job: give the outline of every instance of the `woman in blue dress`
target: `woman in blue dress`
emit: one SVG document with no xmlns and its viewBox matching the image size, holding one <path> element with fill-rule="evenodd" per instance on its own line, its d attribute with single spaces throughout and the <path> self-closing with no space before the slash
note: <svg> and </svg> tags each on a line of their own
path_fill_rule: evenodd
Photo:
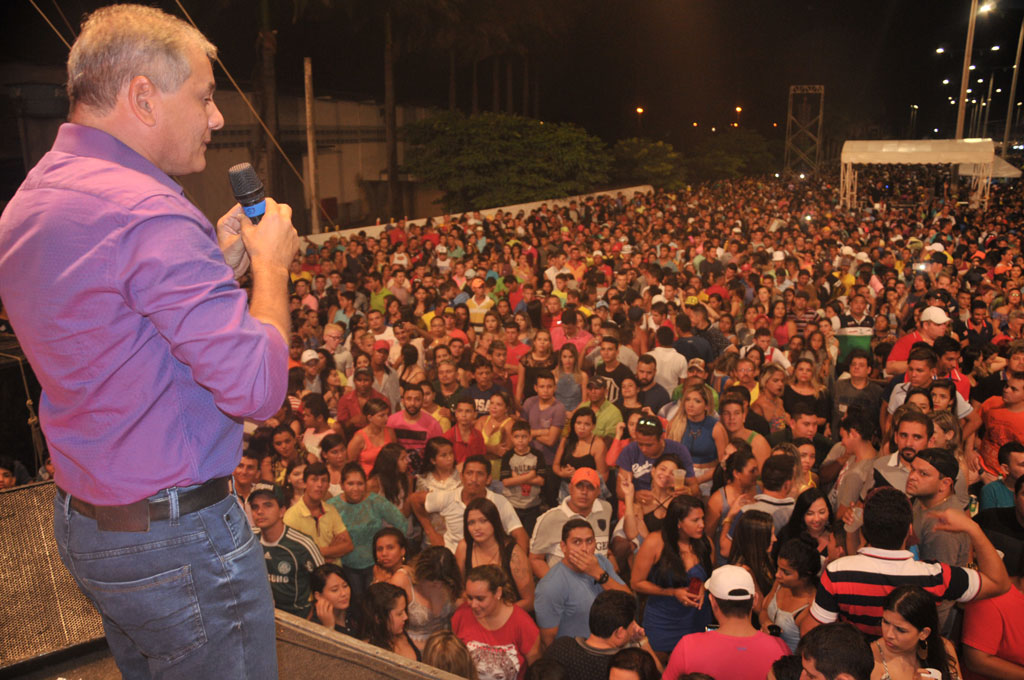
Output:
<svg viewBox="0 0 1024 680">
<path fill-rule="evenodd" d="M 634 591 L 648 596 L 643 623 L 653 650 L 666 659 L 683 635 L 704 631 L 712 618 L 710 606 L 707 602 L 704 585 L 712 570 L 712 546 L 704 532 L 705 507 L 701 499 L 681 494 L 670 502 L 660 532 L 649 534 L 640 547 L 632 571 L 631 586 Z"/>
</svg>

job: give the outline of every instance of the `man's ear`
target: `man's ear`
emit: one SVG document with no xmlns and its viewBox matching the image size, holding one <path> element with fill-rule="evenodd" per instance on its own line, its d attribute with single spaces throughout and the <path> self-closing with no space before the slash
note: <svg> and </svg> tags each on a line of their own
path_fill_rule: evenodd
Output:
<svg viewBox="0 0 1024 680">
<path fill-rule="evenodd" d="M 155 84 L 146 76 L 140 75 L 133 78 L 128 85 L 128 105 L 134 116 L 144 124 L 151 127 L 156 124 L 156 101 L 160 93 Z"/>
</svg>

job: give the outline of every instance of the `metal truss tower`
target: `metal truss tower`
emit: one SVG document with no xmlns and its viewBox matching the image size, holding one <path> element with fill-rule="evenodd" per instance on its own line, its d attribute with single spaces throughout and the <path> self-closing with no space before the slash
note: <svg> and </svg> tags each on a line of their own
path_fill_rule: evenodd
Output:
<svg viewBox="0 0 1024 680">
<path fill-rule="evenodd" d="M 800 173 L 816 174 L 821 163 L 824 102 L 824 85 L 794 85 L 789 88 L 787 115 L 784 168 L 787 173 Z"/>
</svg>

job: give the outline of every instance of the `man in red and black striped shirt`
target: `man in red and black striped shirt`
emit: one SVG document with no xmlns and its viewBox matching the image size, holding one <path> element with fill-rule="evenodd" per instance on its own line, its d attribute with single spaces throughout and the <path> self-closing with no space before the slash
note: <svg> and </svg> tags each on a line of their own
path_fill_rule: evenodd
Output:
<svg viewBox="0 0 1024 680">
<path fill-rule="evenodd" d="M 963 602 L 993 597 L 1006 592 L 1011 585 L 1005 567 L 996 550 L 978 525 L 965 514 L 957 510 L 947 510 L 936 514 L 934 529 L 968 534 L 978 563 L 978 570 L 950 566 L 942 563 L 915 561 L 913 554 L 905 549 L 912 518 L 911 506 L 904 492 L 893 488 L 879 488 L 867 499 L 864 509 L 863 535 L 868 545 L 853 555 L 840 558 L 826 566 L 810 613 L 801 627 L 804 633 L 818 625 L 842 619 L 851 623 L 868 636 L 879 637 L 883 601 L 891 591 L 902 585 L 918 585 L 938 598 Z"/>
</svg>

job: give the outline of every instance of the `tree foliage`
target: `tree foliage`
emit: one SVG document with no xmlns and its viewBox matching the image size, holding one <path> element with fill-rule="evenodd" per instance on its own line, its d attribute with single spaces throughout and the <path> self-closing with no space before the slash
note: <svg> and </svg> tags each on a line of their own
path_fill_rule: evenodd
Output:
<svg viewBox="0 0 1024 680">
<path fill-rule="evenodd" d="M 743 176 L 763 174 L 775 171 L 778 165 L 778 161 L 771 152 L 768 142 L 763 136 L 750 129 L 739 128 L 726 130 L 709 136 L 697 145 L 693 157 L 687 160 L 687 173 L 697 180 L 710 181 L 724 179 L 733 179 Z"/>
<path fill-rule="evenodd" d="M 685 177 L 683 157 L 667 142 L 635 138 L 618 141 L 613 149 L 613 177 L 616 182 L 627 184 L 650 184 L 655 187 L 671 190 L 678 190 L 683 186 Z"/>
<path fill-rule="evenodd" d="M 567 196 L 587 192 L 607 181 L 612 158 L 601 140 L 572 124 L 548 123 L 514 115 L 488 113 L 468 117 L 456 112 L 446 112 L 408 125 L 403 129 L 407 143 L 406 170 L 443 192 L 442 203 L 450 211 L 478 209 Z"/>
</svg>

